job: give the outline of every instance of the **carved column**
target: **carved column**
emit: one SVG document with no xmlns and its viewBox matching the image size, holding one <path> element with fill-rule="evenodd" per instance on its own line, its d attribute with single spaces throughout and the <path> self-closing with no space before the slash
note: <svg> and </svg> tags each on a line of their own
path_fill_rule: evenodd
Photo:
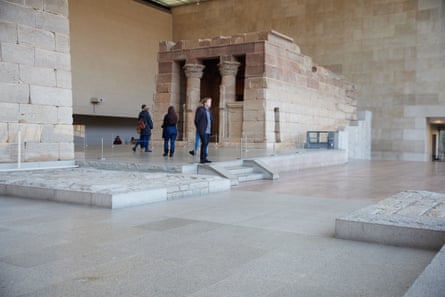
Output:
<svg viewBox="0 0 445 297">
<path fill-rule="evenodd" d="M 186 99 L 185 116 L 184 123 L 185 121 L 184 134 L 184 141 L 194 141 L 196 130 L 194 124 L 194 113 L 199 103 L 200 99 L 200 92 L 201 80 L 205 66 L 200 64 L 186 64 L 183 68 L 187 79 L 186 88 Z"/>
<path fill-rule="evenodd" d="M 219 119 L 219 128 L 220 126 L 219 132 L 218 139 L 223 141 L 230 137 L 229 132 L 230 131 L 229 126 L 230 124 L 228 118 L 227 104 L 231 103 L 236 101 L 236 76 L 240 63 L 236 61 L 223 61 L 218 65 L 221 76 L 220 94 Z"/>
</svg>

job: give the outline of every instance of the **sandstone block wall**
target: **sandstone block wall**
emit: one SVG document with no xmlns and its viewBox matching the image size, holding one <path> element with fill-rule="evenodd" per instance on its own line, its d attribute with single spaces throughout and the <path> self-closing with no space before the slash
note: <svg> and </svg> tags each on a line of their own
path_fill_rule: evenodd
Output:
<svg viewBox="0 0 445 297">
<path fill-rule="evenodd" d="M 354 86 L 342 76 L 335 73 L 314 63 L 311 58 L 300 53 L 300 49 L 291 38 L 277 34 L 270 34 L 265 44 L 265 72 L 264 76 L 265 104 L 265 115 L 266 137 L 271 143 L 275 141 L 299 145 L 305 139 L 307 131 L 315 130 L 324 131 L 334 131 L 344 128 L 357 119 L 356 110 L 356 101 L 354 97 Z M 246 102 L 247 109 L 250 102 Z"/>
<path fill-rule="evenodd" d="M 18 136 L 20 131 L 21 161 L 46 161 L 69 160 L 74 158 L 72 119 L 71 67 L 70 50 L 70 39 L 68 15 L 68 0 L 42 0 L 38 1 L 14 0 L 0 0 L 0 162 L 16 162 L 18 158 Z"/>
</svg>

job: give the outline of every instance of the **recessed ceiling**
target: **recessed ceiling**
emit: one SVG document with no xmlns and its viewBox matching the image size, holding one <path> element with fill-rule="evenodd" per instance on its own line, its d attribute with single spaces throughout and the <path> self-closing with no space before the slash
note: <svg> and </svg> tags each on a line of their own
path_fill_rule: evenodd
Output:
<svg viewBox="0 0 445 297">
<path fill-rule="evenodd" d="M 170 8 L 178 6 L 191 4 L 195 4 L 199 5 L 200 2 L 203 2 L 207 0 L 142 0 L 149 3 L 151 3 L 150 2 L 154 4 L 159 5 L 166 8 Z"/>
</svg>

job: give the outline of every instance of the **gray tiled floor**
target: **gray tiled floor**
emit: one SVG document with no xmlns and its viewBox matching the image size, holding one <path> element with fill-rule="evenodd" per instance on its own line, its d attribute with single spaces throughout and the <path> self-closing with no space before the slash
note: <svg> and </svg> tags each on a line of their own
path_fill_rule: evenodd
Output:
<svg viewBox="0 0 445 297">
<path fill-rule="evenodd" d="M 383 199 L 401 190 L 414 189 L 444 192 L 445 163 L 432 163 L 367 161 L 353 162 L 347 165 L 280 174 L 280 180 L 247 183 L 226 192 L 117 210 L 103 209 L 6 197 L 0 197 L 0 296 L 127 296 L 250 297 L 372 296 L 379 297 L 402 296 L 435 255 L 435 251 L 404 248 L 335 239 L 333 235 L 335 218 Z"/>
</svg>

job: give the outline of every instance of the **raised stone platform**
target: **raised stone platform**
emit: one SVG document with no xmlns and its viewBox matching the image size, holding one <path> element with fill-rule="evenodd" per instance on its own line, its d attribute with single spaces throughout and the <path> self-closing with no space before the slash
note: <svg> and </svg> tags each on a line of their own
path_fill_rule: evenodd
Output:
<svg viewBox="0 0 445 297">
<path fill-rule="evenodd" d="M 429 265 L 425 269 L 422 273 L 416 280 L 405 294 L 404 297 L 416 297 L 420 296 L 425 297 L 434 297 L 445 296 L 445 245 L 437 254 Z"/>
<path fill-rule="evenodd" d="M 91 168 L 71 168 L 69 169 L 44 170 L 21 172 L 0 173 L 0 194 L 4 195 L 80 204 L 109 208 L 120 208 L 145 204 L 153 202 L 176 199 L 193 195 L 201 195 L 230 189 L 230 181 L 216 176 L 192 175 L 181 175 L 162 172 L 144 172 L 103 170 Z"/>
<path fill-rule="evenodd" d="M 439 250 L 445 243 L 445 194 L 436 193 L 424 191 L 405 191 L 390 197 L 376 204 L 356 211 L 344 217 L 336 219 L 335 232 L 337 238 L 362 241 L 373 242 L 391 245 Z"/>
</svg>

